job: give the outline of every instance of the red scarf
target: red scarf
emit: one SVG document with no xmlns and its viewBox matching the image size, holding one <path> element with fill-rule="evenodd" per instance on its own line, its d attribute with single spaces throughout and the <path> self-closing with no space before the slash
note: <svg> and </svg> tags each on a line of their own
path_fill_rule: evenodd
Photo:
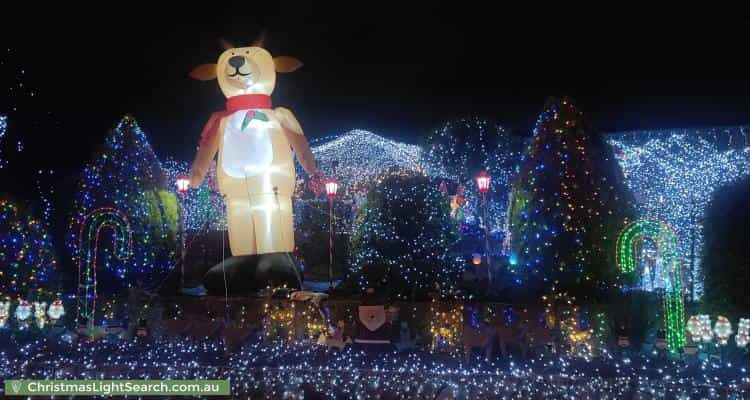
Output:
<svg viewBox="0 0 750 400">
<path fill-rule="evenodd" d="M 208 140 L 215 137 L 218 133 L 221 119 L 232 114 L 237 111 L 243 110 L 264 109 L 268 109 L 272 108 L 272 103 L 269 95 L 261 94 L 249 94 L 245 95 L 240 95 L 227 98 L 225 110 L 213 113 L 204 127 L 201 133 L 200 145 L 202 145 Z"/>
</svg>

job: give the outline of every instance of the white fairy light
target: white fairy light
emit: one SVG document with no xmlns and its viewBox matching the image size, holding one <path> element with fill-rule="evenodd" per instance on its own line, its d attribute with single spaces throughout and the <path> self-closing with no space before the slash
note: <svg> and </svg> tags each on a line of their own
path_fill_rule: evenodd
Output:
<svg viewBox="0 0 750 400">
<path fill-rule="evenodd" d="M 676 228 L 684 270 L 688 272 L 684 286 L 692 298 L 701 298 L 703 290 L 701 258 L 703 247 L 702 225 L 705 212 L 713 194 L 720 187 L 738 180 L 750 174 L 750 150 L 745 126 L 725 128 L 663 131 L 644 131 L 610 134 L 609 143 L 614 146 L 616 155 L 626 176 L 626 182 L 635 195 L 640 217 L 665 221 Z M 659 282 L 656 287 L 667 283 Z"/>
</svg>

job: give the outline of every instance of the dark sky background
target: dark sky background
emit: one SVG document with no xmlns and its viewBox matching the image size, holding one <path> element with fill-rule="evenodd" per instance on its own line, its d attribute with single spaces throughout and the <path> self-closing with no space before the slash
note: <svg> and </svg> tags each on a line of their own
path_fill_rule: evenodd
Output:
<svg viewBox="0 0 750 400">
<path fill-rule="evenodd" d="M 546 17 L 533 13 L 518 16 L 507 10 L 487 10 L 454 2 L 409 9 L 382 4 L 337 9 L 288 2 L 266 9 L 252 3 L 205 2 L 169 8 L 76 9 L 72 8 L 18 10 L 3 19 L 0 88 L 13 87 L 17 90 L 0 97 L 0 111 L 10 115 L 12 133 L 24 141 L 23 157 L 10 165 L 14 182 L 2 191 L 24 193 L 23 176 L 39 168 L 54 168 L 58 174 L 75 176 L 118 119 L 127 112 L 135 116 L 147 133 L 158 155 L 191 160 L 199 133 L 210 113 L 223 107 L 224 99 L 215 82 L 192 81 L 187 74 L 195 65 L 215 61 L 221 51 L 217 42 L 221 36 L 238 45 L 248 45 L 263 28 L 268 30 L 267 48 L 275 55 L 293 55 L 306 63 L 300 71 L 279 76 L 273 102 L 293 110 L 310 138 L 336 134 L 354 128 L 364 128 L 389 137 L 414 142 L 447 119 L 472 112 L 496 119 L 520 135 L 527 135 L 547 95 L 571 95 L 598 128 L 608 131 L 750 123 L 750 69 L 748 65 L 750 18 L 735 13 L 728 16 L 709 15 L 704 9 L 692 15 L 608 8 L 597 15 L 593 10 L 547 10 Z"/>
</svg>

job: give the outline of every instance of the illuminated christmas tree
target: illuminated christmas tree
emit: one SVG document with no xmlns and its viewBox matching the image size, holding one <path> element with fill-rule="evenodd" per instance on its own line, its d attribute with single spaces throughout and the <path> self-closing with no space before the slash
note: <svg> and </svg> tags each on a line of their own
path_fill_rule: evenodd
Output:
<svg viewBox="0 0 750 400">
<path fill-rule="evenodd" d="M 0 267 L 0 295 L 15 298 L 19 297 L 29 301 L 42 301 L 49 302 L 55 299 L 56 292 L 60 290 L 60 283 L 57 279 L 57 263 L 54 253 L 54 247 L 42 221 L 33 218 L 20 210 L 18 206 L 7 200 L 0 200 Z"/>
<path fill-rule="evenodd" d="M 159 283 L 176 262 L 175 255 L 178 250 L 178 206 L 174 195 L 167 190 L 164 172 L 144 133 L 133 117 L 125 116 L 109 133 L 103 147 L 91 163 L 85 167 L 78 185 L 69 226 L 66 244 L 76 265 L 83 270 L 96 270 L 97 291 L 114 291 L 128 287 L 153 287 Z M 130 235 L 132 248 L 118 249 L 117 243 L 125 238 L 115 237 L 115 232 Z M 91 250 L 81 251 L 79 243 L 86 243 Z M 97 209 L 106 211 L 97 214 Z M 96 226 L 81 226 L 85 223 Z"/>
<path fill-rule="evenodd" d="M 459 237 L 455 225 L 450 218 L 449 207 L 438 187 L 426 177 L 394 174 L 384 178 L 368 195 L 355 220 L 351 245 L 354 276 L 360 278 L 361 287 L 384 286 L 395 295 L 406 295 L 417 289 L 432 289 L 439 285 L 444 290 L 454 286 L 461 270 L 461 264 L 454 249 Z"/>
<path fill-rule="evenodd" d="M 476 177 L 483 169 L 491 176 L 492 182 L 488 194 L 488 217 L 491 231 L 499 231 L 504 229 L 508 204 L 507 200 L 509 189 L 521 151 L 521 144 L 519 140 L 509 135 L 508 131 L 498 124 L 474 116 L 446 123 L 427 138 L 422 158 L 429 175 L 443 178 L 464 187 L 466 205 L 462 208 L 466 212 L 465 216 L 471 219 L 481 218 L 481 197 L 476 185 Z"/>
<path fill-rule="evenodd" d="M 536 123 L 533 137 L 521 162 L 520 170 L 512 189 L 509 219 L 511 228 L 510 249 L 510 268 L 515 277 L 515 284 L 532 292 L 549 289 L 553 282 L 559 282 L 557 288 L 575 293 L 580 300 L 594 295 L 615 281 L 616 271 L 614 259 L 614 246 L 618 232 L 635 214 L 631 197 L 624 184 L 624 177 L 610 147 L 606 145 L 602 136 L 590 126 L 570 99 L 548 100 Z"/>
</svg>

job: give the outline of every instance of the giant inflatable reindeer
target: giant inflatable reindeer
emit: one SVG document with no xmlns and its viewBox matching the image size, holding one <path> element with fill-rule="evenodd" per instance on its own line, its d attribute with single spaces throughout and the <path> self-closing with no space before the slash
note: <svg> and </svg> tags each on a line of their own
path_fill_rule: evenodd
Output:
<svg viewBox="0 0 750 400">
<path fill-rule="evenodd" d="M 274 57 L 259 45 L 235 48 L 225 44 L 226 49 L 219 57 L 217 63 L 200 65 L 191 72 L 190 76 L 203 81 L 217 79 L 220 89 L 227 98 L 225 110 L 213 114 L 202 131 L 199 147 L 190 171 L 190 187 L 199 187 L 213 159 L 218 153 L 217 174 L 219 189 L 225 198 L 229 243 L 232 256 L 254 256 L 254 263 L 263 265 L 263 255 L 270 255 L 272 264 L 285 263 L 294 247 L 292 198 L 296 181 L 292 150 L 305 171 L 318 183 L 320 178 L 311 150 L 298 121 L 290 110 L 282 107 L 273 108 L 270 95 L 274 89 L 277 72 L 292 72 L 303 65 L 300 61 L 291 57 Z M 258 274 L 241 274 L 243 279 L 260 279 Z M 266 282 L 256 282 L 258 287 L 265 287 Z"/>
</svg>

